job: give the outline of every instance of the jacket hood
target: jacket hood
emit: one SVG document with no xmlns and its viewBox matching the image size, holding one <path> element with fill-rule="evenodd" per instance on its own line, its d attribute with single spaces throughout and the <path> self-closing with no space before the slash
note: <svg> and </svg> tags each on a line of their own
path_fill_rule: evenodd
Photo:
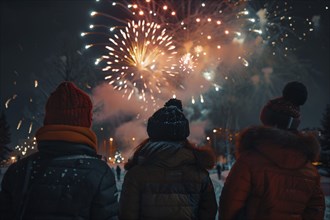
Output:
<svg viewBox="0 0 330 220">
<path fill-rule="evenodd" d="M 195 147 L 187 142 L 167 142 L 163 141 L 155 142 L 149 141 L 142 147 L 140 151 L 136 153 L 133 157 L 125 166 L 126 169 L 129 169 L 135 165 L 151 164 L 163 167 L 172 168 L 178 167 L 187 164 L 196 164 L 202 168 L 209 169 L 213 167 L 215 162 L 215 156 L 211 148 L 204 147 L 200 148 Z"/>
<path fill-rule="evenodd" d="M 258 126 L 254 126 L 246 129 L 239 135 L 236 146 L 237 150 L 237 158 L 244 153 L 248 151 L 257 151 L 269 159 L 274 162 L 279 166 L 283 168 L 291 169 L 295 169 L 300 167 L 304 165 L 307 161 L 315 161 L 318 159 L 320 151 L 320 147 L 319 143 L 316 138 L 312 135 L 298 132 L 293 132 L 270 127 Z"/>
</svg>

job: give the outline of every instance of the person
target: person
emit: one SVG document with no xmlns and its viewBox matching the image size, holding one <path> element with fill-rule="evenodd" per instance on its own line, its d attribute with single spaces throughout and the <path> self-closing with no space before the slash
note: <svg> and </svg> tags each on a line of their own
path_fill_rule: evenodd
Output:
<svg viewBox="0 0 330 220">
<path fill-rule="evenodd" d="M 317 160 L 320 149 L 319 143 L 314 136 L 297 131 L 300 123 L 300 106 L 304 104 L 308 95 L 306 86 L 300 82 L 294 81 L 286 84 L 282 92 L 282 96 L 271 100 L 264 106 L 261 112 L 260 117 L 263 126 L 253 126 L 242 131 L 239 136 L 237 142 L 237 159 L 228 176 L 225 183 L 220 197 L 219 212 L 219 219 L 223 220 L 232 219 L 307 219 L 312 220 L 314 219 L 323 220 L 325 205 L 323 193 L 320 186 L 320 177 L 317 170 L 311 162 Z"/>
<path fill-rule="evenodd" d="M 5 174 L 1 184 L 0 201 L 0 219 L 8 220 L 15 219 L 79 219 L 83 220 L 117 219 L 118 213 L 117 189 L 114 175 L 109 167 L 96 153 L 97 141 L 95 133 L 90 129 L 92 121 L 92 102 L 88 95 L 70 82 L 62 82 L 47 100 L 45 111 L 44 124 L 36 133 L 38 152 L 20 160 L 10 166 Z"/>
<path fill-rule="evenodd" d="M 119 165 L 118 164 L 116 168 L 117 180 L 120 181 L 121 177 L 121 169 Z"/>
<path fill-rule="evenodd" d="M 218 179 L 221 180 L 222 168 L 222 164 L 223 163 L 219 162 L 216 164 L 217 176 L 218 174 Z"/>
<path fill-rule="evenodd" d="M 188 120 L 184 117 L 181 100 L 176 99 L 170 99 L 164 106 L 157 111 L 148 119 L 147 128 L 148 138 L 141 143 L 136 149 L 132 157 L 125 165 L 126 173 L 123 184 L 120 199 L 119 218 L 127 220 L 130 219 L 178 219 L 182 220 L 187 219 L 201 219 L 206 220 L 215 218 L 217 211 L 217 205 L 214 190 L 207 168 L 213 168 L 215 161 L 215 157 L 210 149 L 201 147 L 201 148 L 196 147 L 187 140 L 190 133 Z"/>
</svg>

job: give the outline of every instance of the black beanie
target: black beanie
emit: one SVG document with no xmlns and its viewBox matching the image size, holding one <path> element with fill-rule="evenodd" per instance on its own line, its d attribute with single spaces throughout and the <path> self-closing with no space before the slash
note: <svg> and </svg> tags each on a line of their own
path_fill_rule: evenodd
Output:
<svg viewBox="0 0 330 220">
<path fill-rule="evenodd" d="M 189 123 L 183 113 L 181 100 L 176 99 L 171 99 L 167 102 L 166 102 L 164 107 L 156 111 L 148 120 L 147 128 L 147 132 L 149 136 L 149 138 L 155 141 L 181 141 L 186 140 L 190 133 L 189 127 Z"/>
<path fill-rule="evenodd" d="M 282 96 L 285 100 L 289 101 L 293 104 L 297 106 L 303 105 L 306 102 L 308 95 L 307 89 L 305 85 L 299 82 L 295 81 L 294 81 L 286 84 L 282 92 Z"/>
<path fill-rule="evenodd" d="M 262 110 L 260 115 L 260 119 L 264 125 L 272 126 L 277 127 L 282 129 L 295 130 L 297 129 L 300 123 L 300 106 L 306 102 L 308 94 L 307 89 L 305 85 L 297 81 L 293 81 L 286 84 L 282 92 L 282 96 L 271 100 L 264 106 Z"/>
</svg>

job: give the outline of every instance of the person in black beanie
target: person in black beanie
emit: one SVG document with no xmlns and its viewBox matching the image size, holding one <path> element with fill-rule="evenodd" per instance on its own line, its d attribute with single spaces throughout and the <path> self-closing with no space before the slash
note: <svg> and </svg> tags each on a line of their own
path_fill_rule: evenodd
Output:
<svg viewBox="0 0 330 220">
<path fill-rule="evenodd" d="M 210 219 L 214 220 L 217 211 L 217 207 L 214 189 L 207 170 L 205 170 L 213 167 L 215 162 L 215 157 L 211 148 L 197 148 L 186 139 L 190 135 L 189 127 L 189 123 L 183 112 L 181 101 L 176 99 L 170 99 L 165 106 L 157 111 L 149 118 L 147 126 L 147 131 L 149 138 L 142 142 L 136 149 L 131 159 L 124 165 L 127 172 L 125 176 L 120 199 L 120 219 Z"/>
<path fill-rule="evenodd" d="M 308 94 L 306 86 L 300 82 L 295 81 L 287 83 L 282 92 L 282 96 L 271 100 L 261 109 L 260 119 L 264 126 L 254 126 L 246 129 L 241 132 L 236 142 L 236 161 L 231 170 L 227 178 L 220 197 L 219 212 L 219 219 L 296 219 L 308 219 L 323 220 L 324 216 L 325 206 L 324 196 L 320 186 L 320 177 L 317 170 L 311 163 L 319 158 L 320 147 L 318 141 L 314 136 L 302 133 L 297 130 L 300 122 L 300 106 L 306 102 Z"/>
</svg>

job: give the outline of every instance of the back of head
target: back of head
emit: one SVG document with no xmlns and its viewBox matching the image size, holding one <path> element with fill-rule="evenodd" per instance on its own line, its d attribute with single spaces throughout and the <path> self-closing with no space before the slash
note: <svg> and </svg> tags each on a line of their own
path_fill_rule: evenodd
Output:
<svg viewBox="0 0 330 220">
<path fill-rule="evenodd" d="M 184 141 L 189 136 L 190 132 L 189 127 L 189 123 L 184 114 L 183 113 L 182 104 L 180 100 L 176 99 L 171 99 L 167 102 L 166 102 L 164 107 L 158 110 L 148 119 L 147 130 L 150 139 L 156 141 Z"/>
<path fill-rule="evenodd" d="M 92 103 L 90 97 L 83 91 L 78 88 L 71 82 L 62 82 L 50 96 L 47 101 L 46 106 L 45 112 L 44 125 L 68 125 L 86 127 L 91 127 L 92 119 Z"/>
<path fill-rule="evenodd" d="M 260 119 L 264 125 L 281 128 L 282 129 L 293 130 L 297 130 L 300 123 L 300 106 L 306 102 L 308 94 L 307 89 L 305 85 L 297 81 L 293 81 L 286 84 L 282 92 L 282 96 L 271 100 L 264 106 L 262 110 L 260 115 Z"/>
</svg>

